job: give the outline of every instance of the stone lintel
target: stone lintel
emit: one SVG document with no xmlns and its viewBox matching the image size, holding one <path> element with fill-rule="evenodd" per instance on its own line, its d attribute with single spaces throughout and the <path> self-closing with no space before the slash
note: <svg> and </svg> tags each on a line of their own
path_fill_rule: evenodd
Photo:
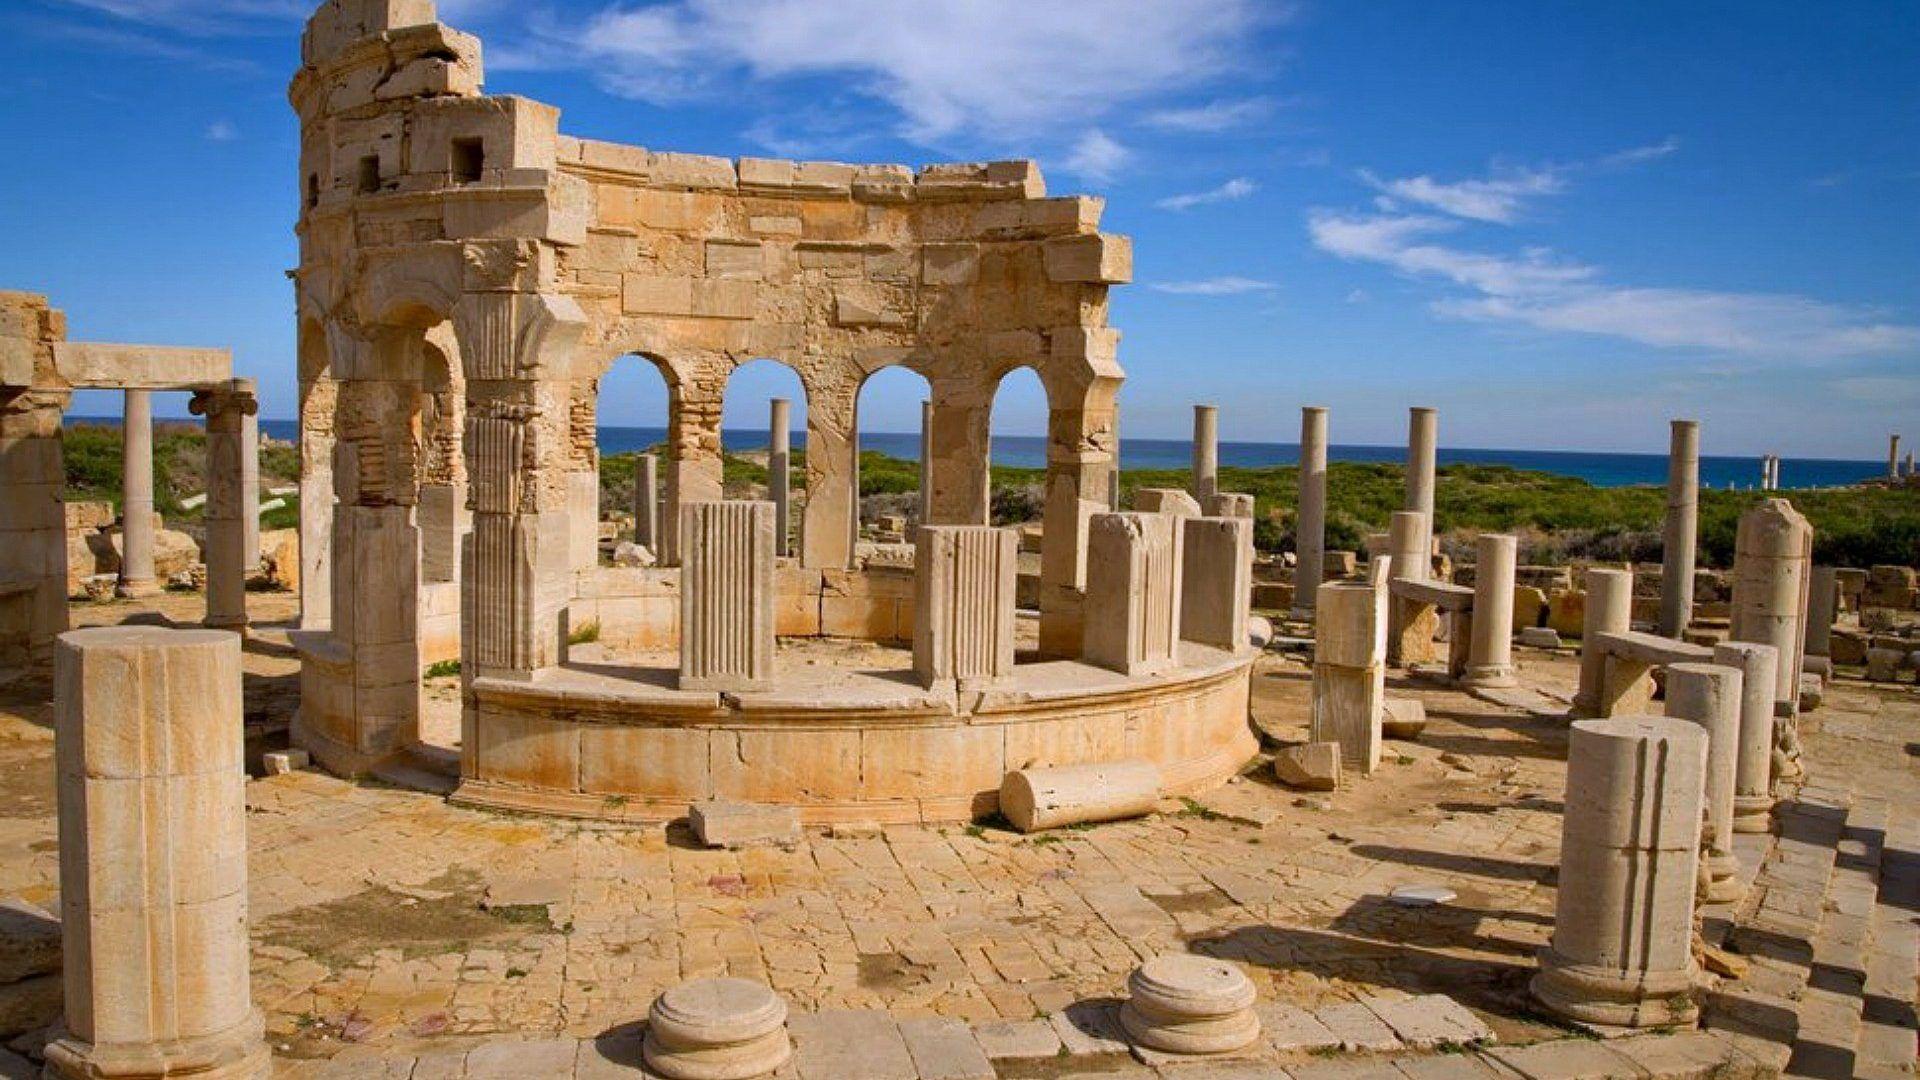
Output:
<svg viewBox="0 0 1920 1080">
<path fill-rule="evenodd" d="M 54 344 L 55 370 L 60 379 L 73 388 L 172 390 L 193 390 L 232 379 L 232 355 L 229 349 L 218 349 L 80 342 L 58 342 Z"/>
</svg>

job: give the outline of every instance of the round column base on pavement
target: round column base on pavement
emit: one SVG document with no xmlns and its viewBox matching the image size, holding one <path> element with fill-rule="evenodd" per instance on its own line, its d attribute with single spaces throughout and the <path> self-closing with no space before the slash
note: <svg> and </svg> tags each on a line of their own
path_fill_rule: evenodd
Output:
<svg viewBox="0 0 1920 1080">
<path fill-rule="evenodd" d="M 746 1080 L 775 1072 L 791 1058 L 792 1046 L 786 1027 L 787 1007 L 768 987 L 742 978 L 705 978 L 682 984 L 663 992 L 652 1004 L 642 1053 L 649 1068 L 670 1080 Z"/>
<path fill-rule="evenodd" d="M 1252 1008 L 1256 992 L 1245 974 L 1233 963 L 1201 956 L 1171 955 L 1154 958 L 1141 966 L 1129 978 L 1130 999 L 1120 1008 L 1120 1021 L 1128 1036 L 1141 1047 L 1168 1053 L 1203 1055 L 1227 1054 L 1244 1049 L 1258 1039 L 1261 1023 Z"/>
</svg>

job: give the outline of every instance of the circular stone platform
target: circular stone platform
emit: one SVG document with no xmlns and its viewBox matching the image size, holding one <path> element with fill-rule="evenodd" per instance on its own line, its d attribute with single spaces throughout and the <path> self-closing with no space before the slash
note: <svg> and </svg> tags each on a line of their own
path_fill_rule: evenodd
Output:
<svg viewBox="0 0 1920 1080">
<path fill-rule="evenodd" d="M 462 749 L 462 780 L 452 799 L 460 804 L 608 820 L 655 821 L 680 817 L 694 801 L 719 800 L 795 806 L 804 822 L 956 822 L 993 813 L 1005 772 L 1034 763 L 1063 764 L 1142 758 L 1159 766 L 1167 795 L 1201 791 L 1233 776 L 1258 748 L 1247 719 L 1252 655 L 1183 643 L 1176 671 L 1134 678 L 1071 660 L 1022 664 L 1002 687 L 956 697 L 923 690 L 913 678 L 905 650 L 818 642 L 783 642 L 773 691 L 745 694 L 681 691 L 666 654 L 640 656 L 623 663 L 571 663 L 523 681 L 476 678 Z"/>
</svg>

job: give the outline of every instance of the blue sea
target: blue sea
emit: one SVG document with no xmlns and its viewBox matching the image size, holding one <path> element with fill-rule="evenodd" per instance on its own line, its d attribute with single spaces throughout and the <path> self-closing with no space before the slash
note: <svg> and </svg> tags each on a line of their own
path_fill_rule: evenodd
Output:
<svg viewBox="0 0 1920 1080">
<path fill-rule="evenodd" d="M 1665 454 L 1643 454 L 1441 447 L 1439 463 L 1502 465 L 1581 478 L 1597 486 L 1664 485 L 1668 463 Z M 1782 488 L 1834 487 L 1884 475 L 1885 462 L 1786 458 L 1781 465 Z M 1191 443 L 1185 440 L 1125 439 L 1121 447 L 1122 468 L 1188 468 L 1191 461 Z M 1218 455 L 1223 466 L 1257 467 L 1297 463 L 1298 444 L 1221 442 Z M 1761 474 L 1759 458 L 1704 456 L 1701 462 L 1701 484 L 1715 488 L 1752 488 Z M 1044 436 L 993 436 L 992 451 L 994 463 L 1019 467 L 1044 467 L 1046 443 Z M 664 427 L 602 427 L 599 434 L 600 449 L 607 454 L 642 450 L 665 441 Z M 918 433 L 872 432 L 861 434 L 861 449 L 878 451 L 901 459 L 918 460 Z M 1330 460 L 1354 462 L 1404 462 L 1405 447 L 1336 445 L 1329 447 Z M 746 451 L 766 448 L 766 431 L 728 430 L 722 436 L 727 449 Z M 291 442 L 298 433 L 294 421 L 262 419 L 262 434 Z M 117 425 L 118 418 L 73 418 L 71 422 Z"/>
</svg>

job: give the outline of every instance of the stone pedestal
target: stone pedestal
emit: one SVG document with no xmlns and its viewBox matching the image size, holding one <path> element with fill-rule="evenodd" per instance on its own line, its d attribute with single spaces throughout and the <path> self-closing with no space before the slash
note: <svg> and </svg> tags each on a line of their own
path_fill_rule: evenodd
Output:
<svg viewBox="0 0 1920 1080">
<path fill-rule="evenodd" d="M 207 447 L 207 500 L 205 512 L 206 626 L 244 632 L 248 624 L 245 588 L 246 576 L 257 559 L 257 545 L 252 559 L 247 555 L 248 517 L 254 517 L 257 528 L 257 462 L 249 469 L 244 420 L 258 411 L 254 383 L 249 379 L 236 379 L 219 389 L 197 392 L 190 403 L 191 412 L 206 417 Z"/>
<path fill-rule="evenodd" d="M 1741 671 L 1738 748 L 1735 761 L 1732 829 L 1736 832 L 1764 833 L 1769 830 L 1772 805 L 1771 780 L 1775 720 L 1773 707 L 1778 653 L 1771 645 L 1725 641 L 1715 646 L 1712 662 Z"/>
<path fill-rule="evenodd" d="M 1663 636 L 1680 639 L 1691 621 L 1697 552 L 1697 524 L 1699 489 L 1699 423 L 1691 420 L 1673 420 L 1671 424 L 1670 448 L 1658 632 Z"/>
<path fill-rule="evenodd" d="M 1249 649 L 1248 625 L 1251 611 L 1253 548 L 1251 519 L 1235 517 L 1204 517 L 1183 519 L 1181 605 L 1181 636 L 1186 640 L 1236 652 Z"/>
<path fill-rule="evenodd" d="M 689 690 L 748 691 L 767 689 L 773 677 L 775 643 L 774 602 L 774 508 L 771 503 L 752 501 L 692 502 L 681 507 L 678 548 L 682 559 L 681 598 L 680 688 Z"/>
<path fill-rule="evenodd" d="M 116 589 L 117 596 L 131 598 L 153 596 L 161 591 L 161 584 L 156 580 L 154 566 L 155 523 L 154 518 L 152 405 L 150 391 L 128 389 L 124 392 L 123 439 L 122 559 Z"/>
<path fill-rule="evenodd" d="M 1837 571 L 1833 566 L 1812 566 L 1810 573 L 1803 651 L 1805 658 L 1831 658 L 1832 629 L 1837 615 L 1838 599 Z"/>
<path fill-rule="evenodd" d="M 1370 774 L 1378 767 L 1381 749 L 1386 654 L 1387 592 L 1384 580 L 1366 584 L 1334 582 L 1321 585 L 1316 604 L 1314 661 L 1311 689 L 1310 740 L 1339 742 L 1342 767 Z"/>
<path fill-rule="evenodd" d="M 768 466 L 769 496 L 774 508 L 775 553 L 779 558 L 791 555 L 791 419 L 791 404 L 789 400 L 777 398 L 770 401 L 770 437 Z"/>
<path fill-rule="evenodd" d="M 1469 687 L 1503 688 L 1517 685 L 1512 658 L 1512 625 L 1518 539 L 1513 535 L 1483 534 L 1476 540 L 1475 591 L 1467 662 L 1462 682 Z"/>
<path fill-rule="evenodd" d="M 1217 958 L 1187 954 L 1168 954 L 1151 959 L 1132 972 L 1128 980 L 1129 997 L 1119 1011 L 1122 1028 L 1135 1044 L 1162 1053 L 1197 1055 L 1227 1054 L 1247 1048 L 1259 1037 L 1261 1024 L 1253 1008 L 1257 994 L 1251 982 L 1237 965 Z"/>
<path fill-rule="evenodd" d="M 1299 469 L 1298 513 L 1295 531 L 1296 562 L 1294 603 L 1296 612 L 1311 615 L 1324 570 L 1325 512 L 1327 461 L 1327 409 L 1319 407 L 1307 407 L 1302 410 Z"/>
<path fill-rule="evenodd" d="M 634 502 L 635 544 L 647 548 L 658 560 L 662 557 L 659 518 L 660 501 L 658 461 L 654 454 L 648 453 L 640 456 L 636 464 Z"/>
<path fill-rule="evenodd" d="M 1706 734 L 1687 721 L 1648 717 L 1577 721 L 1571 727 L 1560 869 L 1553 934 L 1531 986 L 1536 997 L 1551 1011 L 1580 1023 L 1602 1027 L 1640 1028 L 1691 1024 L 1698 1016 L 1694 987 L 1699 973 L 1690 952 L 1708 744 Z"/>
<path fill-rule="evenodd" d="M 984 526 L 921 526 L 916 535 L 913 652 L 915 674 L 923 687 L 968 691 L 987 688 L 1011 675 L 1014 666 L 1018 537 L 1014 530 Z"/>
<path fill-rule="evenodd" d="M 1182 604 L 1181 587 L 1183 560 L 1181 519 L 1170 514 L 1131 512 L 1093 515 L 1089 527 L 1088 552 L 1089 564 L 1083 635 L 1083 660 L 1128 675 L 1155 674 L 1175 666 Z"/>
<path fill-rule="evenodd" d="M 1624 570 L 1589 568 L 1585 576 L 1585 603 L 1582 626 L 1582 646 L 1578 688 L 1571 705 L 1575 715 L 1593 716 L 1604 715 L 1611 711 L 1608 698 L 1606 653 L 1595 644 L 1596 634 L 1626 632 L 1631 626 L 1632 572 Z"/>
<path fill-rule="evenodd" d="M 1194 409 L 1192 492 L 1195 499 L 1203 503 L 1218 491 L 1218 410 L 1215 406 L 1197 405 Z"/>
<path fill-rule="evenodd" d="M 1410 410 L 1405 509 L 1425 515 L 1421 550 L 1431 556 L 1437 457 L 1437 410 L 1427 407 L 1415 407 Z"/>
<path fill-rule="evenodd" d="M 219 1080 L 266 1077 L 270 1066 L 261 1017 L 250 1001 L 240 639 L 232 633 L 120 626 L 77 631 L 61 636 L 56 653 L 55 705 L 67 1035 L 46 1047 L 48 1076 L 77 1079 L 191 1077 Z"/>
<path fill-rule="evenodd" d="M 1738 864 L 1732 849 L 1737 759 L 1739 755 L 1740 713 L 1742 698 L 1742 671 L 1737 668 L 1715 664 L 1680 663 L 1666 668 L 1666 715 L 1698 724 L 1709 738 L 1705 790 L 1706 813 L 1702 847 L 1703 855 L 1700 877 L 1701 899 L 1710 902 L 1730 901 L 1739 898 Z"/>
<path fill-rule="evenodd" d="M 1780 653 L 1775 685 L 1776 741 L 1776 778 L 1792 778 L 1801 774 L 1797 727 L 1810 581 L 1812 527 L 1785 499 L 1768 499 L 1742 516 L 1737 530 L 1729 639 L 1773 645 Z"/>
<path fill-rule="evenodd" d="M 1438 627 L 1438 614 L 1432 606 L 1401 598 L 1389 598 L 1388 662 L 1398 665 L 1410 665 L 1434 660 L 1437 655 L 1434 642 Z M 1431 578 L 1430 530 L 1427 517 L 1419 511 L 1400 511 L 1393 514 L 1389 531 L 1388 556 L 1391 561 L 1389 573 L 1393 580 L 1425 582 Z"/>
<path fill-rule="evenodd" d="M 671 1080 L 749 1080 L 775 1073 L 792 1057 L 792 1044 L 786 1028 L 787 1006 L 769 988 L 748 980 L 733 978 L 706 978 L 683 983 L 664 992 L 652 1003 L 643 1048 L 644 1061 L 651 1071 Z"/>
</svg>

